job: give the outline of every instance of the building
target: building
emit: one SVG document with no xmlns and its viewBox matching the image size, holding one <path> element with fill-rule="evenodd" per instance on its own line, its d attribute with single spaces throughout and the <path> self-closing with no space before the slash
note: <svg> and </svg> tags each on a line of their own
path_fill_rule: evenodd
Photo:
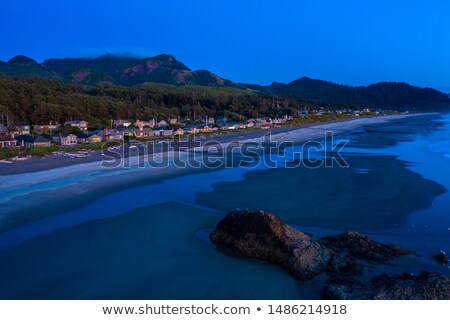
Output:
<svg viewBox="0 0 450 320">
<path fill-rule="evenodd" d="M 107 132 L 104 132 L 103 136 L 105 141 L 123 141 L 125 136 L 123 132 L 116 130 L 104 130 Z"/>
<path fill-rule="evenodd" d="M 57 144 L 65 146 L 72 146 L 77 144 L 78 143 L 77 136 L 73 134 L 58 134 L 60 135 L 53 136 L 53 139 Z"/>
<path fill-rule="evenodd" d="M 181 129 L 183 128 L 178 128 L 180 129 L 175 130 L 173 134 L 176 135 L 183 135 L 185 134 L 185 130 Z"/>
<path fill-rule="evenodd" d="M 61 125 L 59 124 L 53 124 L 49 123 L 51 124 L 40 124 L 34 125 L 32 126 L 33 130 L 34 133 L 39 134 L 50 134 L 54 131 L 61 127 Z"/>
<path fill-rule="evenodd" d="M 238 128 L 237 123 L 229 123 L 225 124 L 222 128 L 224 130 L 236 130 Z"/>
<path fill-rule="evenodd" d="M 119 127 L 126 127 L 128 128 L 132 123 L 130 121 L 126 120 L 114 120 L 113 123 L 116 128 Z"/>
<path fill-rule="evenodd" d="M 52 143 L 47 139 L 41 136 L 37 135 L 20 135 L 16 137 L 17 143 L 19 146 L 24 147 L 49 147 Z"/>
<path fill-rule="evenodd" d="M 86 132 L 88 129 L 88 122 L 87 122 L 83 120 L 76 120 L 72 121 L 69 121 L 64 124 L 64 125 L 68 125 L 79 128 L 81 131 Z"/>
<path fill-rule="evenodd" d="M 13 134 L 16 135 L 29 135 L 30 133 L 30 124 L 27 122 L 19 122 L 18 124 L 13 126 Z"/>
<path fill-rule="evenodd" d="M 161 128 L 168 126 L 168 123 L 164 120 L 162 120 L 158 122 L 157 125 L 160 129 Z"/>
<path fill-rule="evenodd" d="M 169 122 L 172 126 L 173 125 L 178 123 L 178 119 L 174 118 L 171 118 L 170 120 L 169 118 Z"/>
<path fill-rule="evenodd" d="M 90 143 L 89 138 L 89 136 L 87 134 L 83 133 L 79 133 L 75 134 L 77 138 L 77 144 L 86 144 Z"/>
<path fill-rule="evenodd" d="M 149 138 L 155 136 L 155 133 L 153 129 L 149 128 L 141 128 L 138 130 L 134 130 L 134 136 L 137 138 L 143 138 L 141 139 Z"/>
<path fill-rule="evenodd" d="M 174 130 L 172 129 L 166 129 L 164 130 L 160 130 L 162 131 L 162 135 L 165 136 L 173 136 L 174 132 Z"/>
<path fill-rule="evenodd" d="M 184 127 L 184 132 L 187 134 L 195 134 L 200 132 L 198 128 L 192 125 L 188 125 Z"/>
<path fill-rule="evenodd" d="M 141 128 L 148 127 L 152 128 L 156 126 L 156 122 L 154 119 L 150 121 L 146 121 L 136 120 L 135 125 L 137 128 Z"/>
<path fill-rule="evenodd" d="M 0 148 L 9 148 L 14 147 L 17 145 L 17 141 L 14 137 L 13 135 L 3 135 L 1 136 L 0 137 Z"/>
<path fill-rule="evenodd" d="M 93 133 L 89 135 L 88 138 L 90 144 L 98 143 L 102 142 L 102 138 L 101 136 L 94 133 Z"/>
</svg>

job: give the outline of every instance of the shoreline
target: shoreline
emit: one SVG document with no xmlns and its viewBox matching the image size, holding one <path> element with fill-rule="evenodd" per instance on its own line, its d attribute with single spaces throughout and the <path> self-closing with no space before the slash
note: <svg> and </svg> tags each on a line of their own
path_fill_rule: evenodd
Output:
<svg viewBox="0 0 450 320">
<path fill-rule="evenodd" d="M 265 135 L 270 134 L 273 142 L 288 141 L 298 143 L 321 139 L 325 131 L 332 131 L 336 135 L 347 133 L 367 125 L 377 124 L 405 118 L 436 114 L 434 113 L 421 113 L 419 114 L 409 114 L 362 118 L 351 119 L 347 120 L 290 127 L 282 127 L 263 130 L 244 132 L 237 132 L 205 138 L 199 141 L 203 143 L 210 141 L 216 141 L 223 145 L 235 142 L 245 143 L 256 142 L 263 142 Z M 42 157 L 35 157 L 22 162 L 6 163 L 0 163 L 0 176 L 8 176 L 46 171 L 59 168 L 74 167 L 81 165 L 99 163 L 109 158 L 103 156 L 101 151 L 94 151 L 90 157 L 76 158 L 71 158 L 60 155 L 49 155 Z M 125 157 L 137 157 L 134 155 L 130 154 Z M 88 144 L 85 148 L 89 148 Z M 161 153 L 162 151 L 154 153 Z"/>
</svg>

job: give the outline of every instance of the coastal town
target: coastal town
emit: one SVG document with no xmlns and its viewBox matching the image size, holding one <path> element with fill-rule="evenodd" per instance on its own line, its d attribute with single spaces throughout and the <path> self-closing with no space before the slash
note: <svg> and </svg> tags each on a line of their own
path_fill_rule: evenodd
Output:
<svg viewBox="0 0 450 320">
<path fill-rule="evenodd" d="M 345 118 L 371 115 L 371 109 L 329 111 L 321 109 L 315 110 L 301 109 L 293 116 L 285 115 L 277 118 L 263 117 L 253 118 L 242 121 L 230 121 L 225 117 L 208 117 L 193 119 L 184 119 L 178 118 L 142 120 L 111 119 L 109 127 L 99 128 L 82 119 L 72 120 L 62 123 L 32 124 L 28 122 L 13 122 L 5 121 L 0 124 L 0 148 L 16 152 L 4 153 L 0 160 L 5 160 L 10 155 L 16 155 L 8 160 L 19 160 L 17 151 L 28 149 L 44 149 L 52 146 L 57 147 L 72 147 L 82 145 L 94 145 L 106 142 L 125 142 L 129 143 L 140 142 L 154 142 L 163 139 L 171 139 L 182 136 L 187 137 L 198 134 L 203 135 L 226 134 L 226 133 L 250 130 L 265 130 L 276 127 L 300 124 L 302 118 L 314 119 L 326 115 L 340 116 Z M 372 113 L 378 115 L 379 110 Z"/>
</svg>

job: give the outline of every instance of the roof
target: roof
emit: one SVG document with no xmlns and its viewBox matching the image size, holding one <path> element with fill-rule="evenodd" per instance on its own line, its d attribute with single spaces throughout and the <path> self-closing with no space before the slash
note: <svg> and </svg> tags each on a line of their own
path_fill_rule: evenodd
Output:
<svg viewBox="0 0 450 320">
<path fill-rule="evenodd" d="M 0 135 L 0 141 L 16 141 L 16 139 L 9 135 Z"/>
<path fill-rule="evenodd" d="M 87 139 L 89 136 L 87 134 L 81 133 L 76 133 L 75 136 L 76 134 L 77 138 L 82 139 Z"/>
<path fill-rule="evenodd" d="M 17 141 L 23 141 L 29 143 L 39 143 L 48 142 L 49 140 L 41 136 L 25 135 L 20 135 L 16 137 Z"/>
<path fill-rule="evenodd" d="M 100 137 L 101 138 L 100 134 L 99 136 L 98 133 L 94 132 L 95 133 L 91 133 L 87 136 L 90 137 L 94 137 L 92 136 Z"/>
<path fill-rule="evenodd" d="M 73 134 L 59 134 L 52 137 L 57 139 L 61 136 L 63 138 L 67 138 L 69 136 L 76 136 Z"/>
<path fill-rule="evenodd" d="M 81 120 L 72 120 L 74 121 L 69 121 L 65 123 L 68 124 L 78 124 L 83 123 L 81 122 L 87 123 L 87 121 Z"/>
</svg>

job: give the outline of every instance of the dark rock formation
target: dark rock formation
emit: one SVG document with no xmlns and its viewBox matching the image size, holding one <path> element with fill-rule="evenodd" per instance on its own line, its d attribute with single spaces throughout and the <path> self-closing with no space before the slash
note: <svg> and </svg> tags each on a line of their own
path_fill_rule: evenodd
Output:
<svg viewBox="0 0 450 320">
<path fill-rule="evenodd" d="M 210 235 L 211 240 L 219 246 L 229 248 L 235 253 L 246 257 L 260 259 L 283 266 L 295 276 L 302 280 L 306 280 L 323 273 L 327 273 L 330 279 L 321 294 L 323 299 L 450 299 L 450 279 L 445 276 L 433 273 L 423 272 L 417 276 L 405 274 L 395 277 L 384 274 L 373 278 L 369 284 L 362 283 L 355 277 L 363 275 L 364 264 L 361 260 L 371 263 L 386 263 L 391 259 L 405 255 L 412 254 L 412 252 L 392 245 L 380 244 L 366 236 L 355 232 L 349 232 L 336 236 L 327 237 L 317 241 L 309 235 L 294 229 L 272 214 L 261 211 L 246 211 L 232 211 L 221 221 Z M 448 261 L 447 255 L 443 252 L 435 257 L 439 261 Z"/>
<path fill-rule="evenodd" d="M 352 281 L 353 277 L 357 276 L 361 276 L 363 274 L 364 268 L 362 264 L 358 262 L 355 258 L 347 255 L 343 256 L 343 255 L 334 254 L 329 264 L 328 271 L 327 269 L 328 274 L 332 280 L 338 282 L 342 281 L 346 282 Z"/>
<path fill-rule="evenodd" d="M 448 257 L 447 253 L 441 251 L 441 252 L 434 256 L 435 260 L 442 264 L 447 264 L 449 260 L 448 261 Z"/>
<path fill-rule="evenodd" d="M 210 237 L 213 242 L 231 248 L 233 252 L 246 257 L 260 259 L 282 265 L 294 275 L 304 280 L 311 278 L 326 271 L 330 262 L 332 254 L 331 250 L 318 242 L 313 240 L 310 236 L 299 231 L 291 227 L 273 215 L 262 211 L 236 211 L 230 213 L 217 225 L 216 230 L 211 233 Z"/>
<path fill-rule="evenodd" d="M 382 263 L 386 263 L 391 259 L 406 255 L 413 254 L 413 252 L 391 245 L 381 244 L 371 239 L 365 235 L 355 232 L 348 232 L 340 235 L 328 237 L 322 239 L 325 244 L 336 250 L 340 250 L 347 249 L 350 255 L 356 258 L 371 262 Z"/>
<path fill-rule="evenodd" d="M 450 299 L 450 279 L 445 276 L 433 273 L 423 272 L 417 276 L 406 274 L 399 276 L 393 277 L 383 274 L 372 279 L 370 285 L 365 285 L 357 282 L 343 284 L 343 283 L 330 282 L 321 294 L 323 299 L 349 299 L 354 300 L 358 299 L 365 300 L 370 299 L 381 300 L 402 300 L 411 299 L 418 300 L 422 299 L 445 300 Z"/>
</svg>

